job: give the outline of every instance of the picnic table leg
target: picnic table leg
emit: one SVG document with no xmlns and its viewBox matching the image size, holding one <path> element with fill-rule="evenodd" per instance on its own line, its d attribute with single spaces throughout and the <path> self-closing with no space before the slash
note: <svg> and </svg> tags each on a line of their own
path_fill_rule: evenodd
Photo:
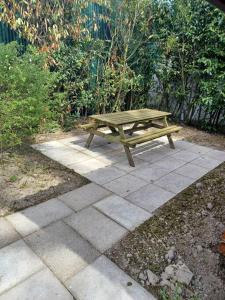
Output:
<svg viewBox="0 0 225 300">
<path fill-rule="evenodd" d="M 85 144 L 85 147 L 88 148 L 89 148 L 92 141 L 94 137 L 94 130 L 96 130 L 98 126 L 96 123 L 90 131 L 90 133 L 88 138 Z"/>
<path fill-rule="evenodd" d="M 131 165 L 129 166 L 135 167 L 135 165 L 132 155 L 128 146 L 124 145 L 124 149 L 129 163 Z"/>
<path fill-rule="evenodd" d="M 175 147 L 171 134 L 168 134 L 167 137 L 169 142 L 170 148 L 175 149 Z M 167 117 L 164 117 L 164 122 L 163 122 L 166 128 L 167 127 L 169 126 L 167 121 Z"/>
<path fill-rule="evenodd" d="M 94 134 L 92 133 L 90 133 L 88 138 L 85 144 L 85 147 L 88 148 L 89 148 L 92 141 L 94 137 Z"/>
<path fill-rule="evenodd" d="M 129 163 L 131 165 L 129 166 L 135 167 L 135 165 L 132 155 L 128 146 L 127 145 L 123 145 L 124 147 L 125 152 Z M 118 130 L 121 138 L 124 139 L 125 139 L 125 136 L 124 131 L 122 126 L 118 126 Z"/>
</svg>

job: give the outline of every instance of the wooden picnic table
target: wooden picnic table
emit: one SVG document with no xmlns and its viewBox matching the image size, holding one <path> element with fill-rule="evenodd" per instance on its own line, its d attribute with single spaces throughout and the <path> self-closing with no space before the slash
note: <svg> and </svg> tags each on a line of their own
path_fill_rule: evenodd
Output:
<svg viewBox="0 0 225 300">
<path fill-rule="evenodd" d="M 169 143 L 171 148 L 175 148 L 171 135 L 173 132 L 177 132 L 182 128 L 174 125 L 172 126 L 168 126 L 167 118 L 171 113 L 155 110 L 149 109 L 141 109 L 137 110 L 133 110 L 120 112 L 110 113 L 98 115 L 94 115 L 90 116 L 91 123 L 83 125 L 80 127 L 86 130 L 90 133 L 86 143 L 86 147 L 89 148 L 95 134 L 106 139 L 110 142 L 120 143 L 123 145 L 130 165 L 134 167 L 135 165 L 130 151 L 130 147 L 133 148 L 137 145 L 166 135 L 168 138 Z M 133 133 L 137 131 L 150 129 L 148 128 L 154 129 L 143 134 L 132 137 Z M 107 128 L 111 131 L 105 132 L 100 129 Z M 129 128 L 124 129 L 125 126 Z"/>
</svg>

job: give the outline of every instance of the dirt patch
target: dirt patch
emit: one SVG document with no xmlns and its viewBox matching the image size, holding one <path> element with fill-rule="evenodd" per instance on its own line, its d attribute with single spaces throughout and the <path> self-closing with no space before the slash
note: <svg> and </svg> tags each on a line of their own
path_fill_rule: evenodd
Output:
<svg viewBox="0 0 225 300">
<path fill-rule="evenodd" d="M 221 134 L 211 133 L 206 132 L 192 127 L 182 125 L 183 129 L 178 133 L 174 134 L 175 137 L 180 139 L 184 139 L 190 142 L 191 142 L 202 145 L 202 146 L 206 146 L 220 150 L 225 150 L 225 136 Z"/>
<path fill-rule="evenodd" d="M 135 230 L 129 234 L 105 254 L 147 289 L 161 299 L 190 299 L 194 296 L 198 299 L 225 300 L 225 270 L 224 261 L 218 252 L 218 245 L 221 235 L 225 228 L 225 163 L 224 163 L 208 174 L 168 202 L 162 207 L 157 210 L 155 215 Z M 177 258 L 183 261 L 189 269 L 193 272 L 194 276 L 189 286 L 182 286 L 177 298 L 170 296 L 167 298 L 161 295 L 162 289 L 158 286 L 152 286 L 147 284 L 140 276 L 144 271 L 149 269 L 159 276 L 161 275 L 168 263 L 167 257 L 168 251 L 171 247 L 175 247 L 177 254 Z M 168 295 L 174 293 L 167 287 Z"/>
<path fill-rule="evenodd" d="M 17 148 L 3 153 L 2 157 L 0 160 L 0 217 L 38 203 L 42 202 L 79 187 L 89 182 L 88 180 L 56 162 L 48 158 L 32 148 L 27 144 Z"/>
</svg>

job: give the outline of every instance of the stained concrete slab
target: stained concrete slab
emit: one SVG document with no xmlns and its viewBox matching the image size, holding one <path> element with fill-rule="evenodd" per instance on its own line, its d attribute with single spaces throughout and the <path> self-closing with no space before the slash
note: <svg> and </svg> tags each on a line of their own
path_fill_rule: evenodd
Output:
<svg viewBox="0 0 225 300">
<path fill-rule="evenodd" d="M 139 149 L 137 149 L 137 157 L 146 161 L 153 163 L 163 158 L 176 153 L 180 151 L 180 149 L 172 149 L 167 145 L 161 145 L 157 146 L 152 149 L 147 147 L 142 150 L 144 151 L 139 151 Z"/>
<path fill-rule="evenodd" d="M 58 221 L 36 232 L 25 238 L 26 243 L 30 246 L 35 253 L 42 258 L 42 259 L 56 275 L 60 280 L 64 281 L 71 277 L 92 262 L 99 256 L 99 252 L 94 248 L 70 227 L 62 222 L 63 221 Z"/>
<path fill-rule="evenodd" d="M 187 150 L 182 150 L 170 156 L 172 157 L 179 160 L 187 162 L 191 162 L 193 160 L 197 158 L 199 158 L 199 154 L 197 154 Z"/>
<path fill-rule="evenodd" d="M 112 262 L 104 256 L 101 256 L 93 263 L 80 272 L 70 280 L 66 282 L 69 289 L 76 299 L 83 300 L 116 300 L 114 299 L 123 300 L 156 300 L 156 298 L 154 297 L 130 277 L 119 268 Z"/>
<path fill-rule="evenodd" d="M 70 192 L 64 194 L 58 197 L 58 198 L 71 208 L 76 211 L 78 211 L 110 195 L 112 193 L 111 192 L 98 185 L 94 183 L 90 183 Z"/>
<path fill-rule="evenodd" d="M 121 196 L 123 197 L 127 195 L 132 192 L 136 191 L 137 190 L 148 183 L 145 181 L 129 174 L 127 174 L 110 182 L 105 184 L 104 187 L 108 189 L 116 194 Z"/>
<path fill-rule="evenodd" d="M 206 174 L 207 172 L 208 174 L 208 170 L 199 166 L 195 165 L 191 163 L 189 163 L 179 168 L 174 171 L 176 173 L 196 180 L 200 178 Z"/>
<path fill-rule="evenodd" d="M 51 223 L 67 216 L 74 212 L 68 207 L 60 201 L 54 198 L 45 202 L 26 209 L 8 216 L 7 215 L 7 220 L 11 222 L 15 229 L 23 236 L 30 234 Z"/>
<path fill-rule="evenodd" d="M 96 203 L 94 206 L 108 216 L 129 230 L 133 230 L 142 223 L 151 217 L 152 215 L 144 210 L 132 204 L 128 201 L 120 197 L 115 195 L 112 195 Z"/>
<path fill-rule="evenodd" d="M 2 295 L 0 296 L 0 300 L 58 300 L 74 300 L 73 296 L 69 292 L 52 273 L 46 268 L 40 271 L 18 285 L 14 287 Z"/>
<path fill-rule="evenodd" d="M 194 153 L 201 155 L 203 155 L 209 152 L 211 148 L 199 145 L 192 143 L 191 142 L 191 146 L 188 150 Z"/>
<path fill-rule="evenodd" d="M 135 168 L 129 165 L 129 164 L 126 157 L 121 161 L 120 161 L 113 165 L 115 166 L 115 167 L 124 171 L 127 173 L 131 173 L 133 171 L 138 169 L 143 168 L 148 165 L 149 165 L 149 163 L 145 161 L 138 158 L 136 157 L 138 156 L 133 156 L 133 157 L 135 164 Z"/>
<path fill-rule="evenodd" d="M 90 159 L 79 163 L 71 164 L 70 167 L 72 169 L 76 172 L 81 174 L 84 175 L 92 171 L 102 168 L 106 167 L 106 166 L 111 164 L 111 162 L 101 161 L 95 158 L 92 158 Z"/>
<path fill-rule="evenodd" d="M 173 171 L 178 168 L 184 165 L 185 163 L 186 165 L 186 162 L 182 160 L 180 160 L 171 156 L 166 156 L 168 157 L 163 158 L 155 163 L 155 164 L 172 172 Z"/>
<path fill-rule="evenodd" d="M 184 189 L 186 188 L 194 182 L 195 180 L 182 175 L 177 174 L 172 172 L 173 173 L 168 174 L 156 181 L 155 182 L 156 185 L 160 186 L 160 187 L 169 191 L 176 194 L 180 192 Z"/>
<path fill-rule="evenodd" d="M 170 170 L 168 170 L 156 164 L 150 164 L 146 165 L 141 168 L 136 169 L 130 173 L 130 174 L 149 182 L 152 182 L 156 180 L 169 173 L 170 173 Z"/>
<path fill-rule="evenodd" d="M 104 184 L 122 176 L 126 174 L 125 172 L 113 166 L 107 166 L 107 167 L 99 169 L 95 171 L 89 172 L 86 176 L 88 179 L 99 184 Z"/>
<path fill-rule="evenodd" d="M 29 277 L 29 276 L 42 269 L 43 269 L 44 265 L 41 261 L 21 239 L 1 249 L 0 250 L 0 294 L 5 291 L 9 289 L 15 285 Z"/>
<path fill-rule="evenodd" d="M 208 157 L 207 156 L 205 157 L 201 157 L 196 159 L 191 162 L 196 165 L 204 168 L 210 171 L 211 170 L 215 168 L 222 163 L 221 162 L 221 161 L 216 160 Z"/>
<path fill-rule="evenodd" d="M 209 157 L 207 158 L 218 160 L 216 161 L 224 162 L 225 160 L 225 151 L 214 150 L 210 150 L 210 151 L 204 154 L 204 157 Z"/>
<path fill-rule="evenodd" d="M 65 222 L 77 231 L 82 236 L 86 239 L 97 249 L 101 252 L 103 252 L 110 248 L 110 247 L 124 236 L 127 232 L 127 230 L 115 222 L 98 211 L 92 207 L 89 207 L 65 219 Z"/>
<path fill-rule="evenodd" d="M 1 248 L 19 239 L 20 238 L 19 234 L 18 234 L 10 223 L 6 219 L 2 217 L 1 219 L 0 217 L 0 248 Z"/>
<path fill-rule="evenodd" d="M 39 151 L 43 152 L 54 151 L 55 149 L 59 149 L 59 148 L 63 149 L 67 149 L 61 142 L 57 141 L 50 141 L 48 142 L 37 144 L 32 145 L 33 148 Z"/>
<path fill-rule="evenodd" d="M 153 212 L 159 207 L 161 206 L 175 196 L 175 194 L 165 190 L 164 189 L 153 184 L 148 184 L 139 190 L 126 196 L 126 200 L 127 199 L 136 205 L 143 208 L 152 213 Z"/>
<path fill-rule="evenodd" d="M 196 144 L 191 143 L 187 141 L 181 140 L 177 140 L 175 141 L 174 142 L 175 148 L 178 149 L 184 150 L 189 149 L 189 150 Z"/>
</svg>

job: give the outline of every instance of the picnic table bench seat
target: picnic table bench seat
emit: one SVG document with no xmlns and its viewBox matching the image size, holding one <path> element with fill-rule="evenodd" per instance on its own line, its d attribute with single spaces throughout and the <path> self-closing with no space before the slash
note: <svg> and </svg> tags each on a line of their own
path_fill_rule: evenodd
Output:
<svg viewBox="0 0 225 300">
<path fill-rule="evenodd" d="M 121 139 L 121 143 L 133 148 L 138 144 L 139 144 L 153 140 L 157 138 L 177 132 L 183 128 L 180 127 L 175 125 L 173 126 L 169 126 L 165 128 L 158 129 L 153 132 L 148 132 L 144 134 L 133 137 L 125 138 L 126 139 Z"/>
<path fill-rule="evenodd" d="M 90 123 L 86 124 L 78 125 L 80 126 L 78 127 L 84 130 L 88 130 L 92 128 L 93 128 L 94 123 L 93 125 L 93 123 Z"/>
<path fill-rule="evenodd" d="M 85 124 L 79 125 L 79 129 L 80 128 L 84 130 L 88 130 L 86 131 L 93 129 L 94 129 L 95 124 L 93 123 L 89 123 Z M 106 127 L 106 125 L 99 125 L 98 128 Z"/>
</svg>

